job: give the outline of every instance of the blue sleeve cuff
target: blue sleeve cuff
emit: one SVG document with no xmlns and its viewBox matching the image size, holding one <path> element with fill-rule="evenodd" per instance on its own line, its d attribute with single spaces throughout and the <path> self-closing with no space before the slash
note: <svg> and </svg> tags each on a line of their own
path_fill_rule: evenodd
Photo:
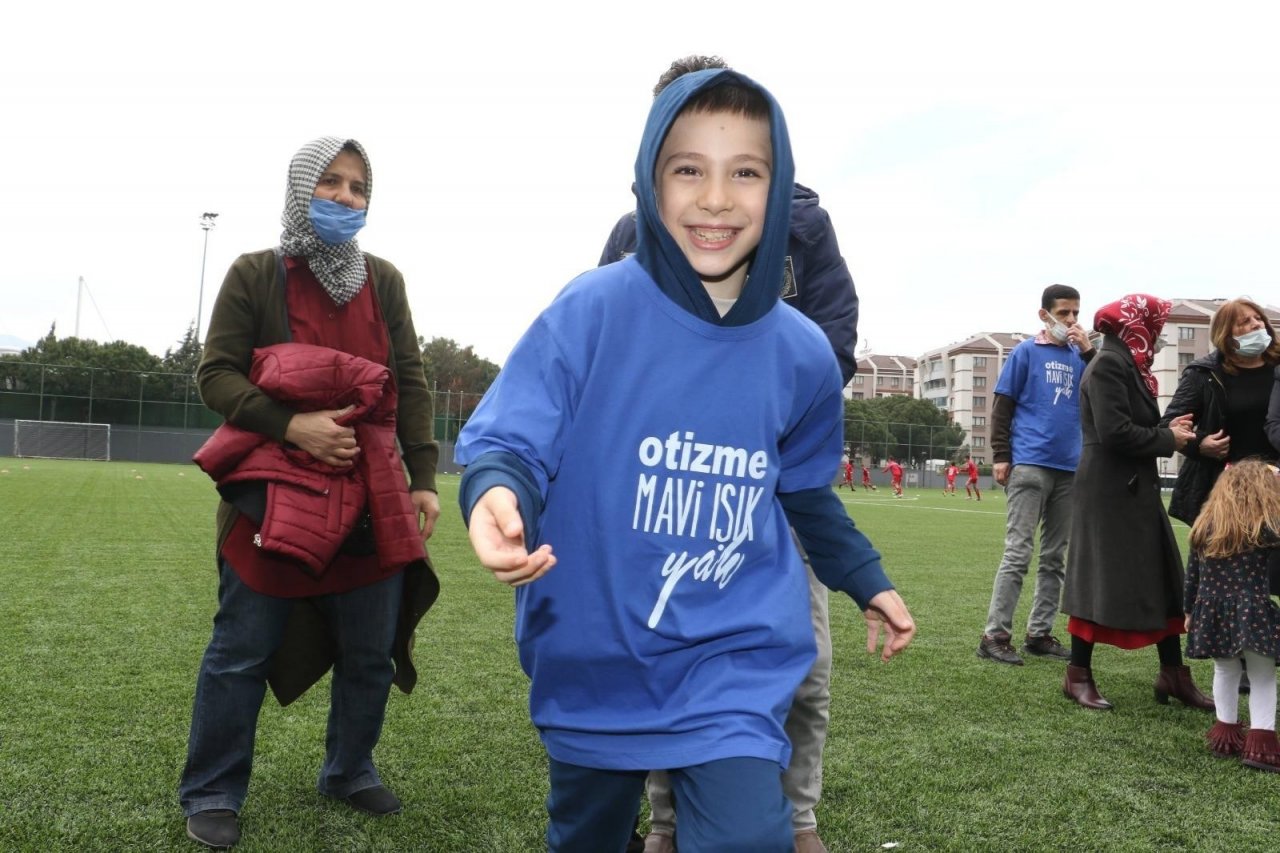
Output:
<svg viewBox="0 0 1280 853">
<path fill-rule="evenodd" d="M 538 522 L 542 508 L 542 499 L 534 477 L 526 465 L 515 454 L 499 451 L 493 451 L 483 454 L 468 465 L 462 477 L 459 493 L 459 500 L 464 522 L 469 526 L 470 516 L 476 503 L 488 490 L 497 486 L 505 486 L 515 493 L 524 526 L 526 547 L 532 549 L 538 538 Z"/>
<path fill-rule="evenodd" d="M 789 493 L 780 493 L 778 497 L 789 522 L 806 553 L 815 574 L 825 586 L 849 594 L 861 609 L 866 610 L 875 595 L 895 588 L 882 568 L 880 555 L 865 535 L 857 528 L 830 486 Z"/>
</svg>

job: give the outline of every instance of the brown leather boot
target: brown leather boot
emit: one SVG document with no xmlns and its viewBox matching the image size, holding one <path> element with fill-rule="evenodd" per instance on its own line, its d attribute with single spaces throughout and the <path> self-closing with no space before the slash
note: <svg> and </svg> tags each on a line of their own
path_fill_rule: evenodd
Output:
<svg viewBox="0 0 1280 853">
<path fill-rule="evenodd" d="M 1251 729 L 1246 736 L 1241 754 L 1242 762 L 1245 766 L 1270 772 L 1280 772 L 1280 747 L 1275 732 L 1271 730 Z"/>
<path fill-rule="evenodd" d="M 1228 758 L 1240 756 L 1245 739 L 1246 731 L 1240 722 L 1228 723 L 1216 721 L 1206 735 L 1210 751 L 1217 757 Z"/>
<path fill-rule="evenodd" d="M 1170 697 L 1176 698 L 1186 706 L 1212 712 L 1215 708 L 1213 700 L 1202 693 L 1192 681 L 1189 665 L 1162 666 L 1154 686 L 1155 698 L 1160 704 L 1168 704 Z"/>
<path fill-rule="evenodd" d="M 1065 697 L 1074 701 L 1083 707 L 1095 710 L 1108 710 L 1113 708 L 1112 704 L 1100 695 L 1094 682 L 1090 668 L 1068 665 L 1066 671 L 1063 687 L 1063 693 Z"/>
</svg>

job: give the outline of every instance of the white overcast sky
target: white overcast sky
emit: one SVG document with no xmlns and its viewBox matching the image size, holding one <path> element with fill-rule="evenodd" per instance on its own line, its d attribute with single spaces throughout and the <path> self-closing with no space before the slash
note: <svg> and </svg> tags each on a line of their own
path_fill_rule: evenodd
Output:
<svg viewBox="0 0 1280 853">
<path fill-rule="evenodd" d="M 1276 259 L 1280 204 L 1280 6 L 1264 3 L 893 3 L 875 2 L 415 3 L 351 2 L 73 3 L 12 5 L 4 14 L 5 48 L 0 54 L 0 247 L 0 343 L 35 342 L 55 320 L 60 338 L 75 332 L 78 277 L 89 285 L 79 318 L 81 338 L 135 342 L 159 355 L 179 340 L 198 311 L 204 211 L 220 213 L 209 239 L 203 305 L 205 325 L 221 278 L 237 254 L 276 244 L 288 158 L 308 139 L 329 134 L 359 138 L 373 163 L 373 193 L 361 246 L 394 262 L 405 274 L 419 334 L 450 337 L 500 364 L 534 316 L 570 278 L 595 264 L 612 223 L 630 207 L 633 164 L 654 80 L 673 58 L 690 53 L 717 53 L 773 91 L 789 119 L 799 181 L 816 189 L 832 218 L 861 299 L 860 337 L 877 353 L 915 355 L 981 331 L 1033 330 L 1040 289 L 1056 281 L 1078 286 L 1086 314 L 1129 291 L 1202 298 L 1248 294 L 1268 304 L 1280 303 Z"/>
</svg>

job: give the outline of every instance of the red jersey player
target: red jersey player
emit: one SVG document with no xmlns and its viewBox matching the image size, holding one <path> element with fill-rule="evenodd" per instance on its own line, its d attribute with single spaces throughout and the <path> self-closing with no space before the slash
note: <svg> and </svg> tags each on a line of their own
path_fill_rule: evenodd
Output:
<svg viewBox="0 0 1280 853">
<path fill-rule="evenodd" d="M 981 494 L 978 485 L 978 467 L 971 455 L 967 460 L 966 469 L 968 478 L 966 482 L 966 501 L 976 495 L 976 500 L 981 501 Z"/>
<path fill-rule="evenodd" d="M 900 464 L 894 458 L 890 457 L 883 471 L 888 471 L 891 476 L 892 485 L 895 493 L 895 497 L 902 498 L 902 482 L 903 470 Z"/>
</svg>

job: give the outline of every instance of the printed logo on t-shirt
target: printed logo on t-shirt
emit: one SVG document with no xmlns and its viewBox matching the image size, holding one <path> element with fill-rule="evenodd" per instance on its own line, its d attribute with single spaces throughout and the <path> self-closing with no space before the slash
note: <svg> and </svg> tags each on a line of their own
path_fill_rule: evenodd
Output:
<svg viewBox="0 0 1280 853">
<path fill-rule="evenodd" d="M 1057 405 L 1060 399 L 1070 400 L 1074 390 L 1074 369 L 1070 364 L 1051 360 L 1045 362 L 1045 382 L 1054 388 L 1053 405 Z"/>
<path fill-rule="evenodd" d="M 676 431 L 664 437 L 648 436 L 640 441 L 637 452 L 643 469 L 639 474 L 635 496 L 632 529 L 644 533 L 701 540 L 706 549 L 699 545 L 669 554 L 660 568 L 664 583 L 647 622 L 651 629 L 657 626 L 674 591 L 687 578 L 694 582 L 713 583 L 723 590 L 742 566 L 745 558 L 741 551 L 743 544 L 754 540 L 757 520 L 762 504 L 766 513 L 771 502 L 763 500 L 770 461 L 767 452 L 698 441 L 693 431 Z"/>
</svg>

